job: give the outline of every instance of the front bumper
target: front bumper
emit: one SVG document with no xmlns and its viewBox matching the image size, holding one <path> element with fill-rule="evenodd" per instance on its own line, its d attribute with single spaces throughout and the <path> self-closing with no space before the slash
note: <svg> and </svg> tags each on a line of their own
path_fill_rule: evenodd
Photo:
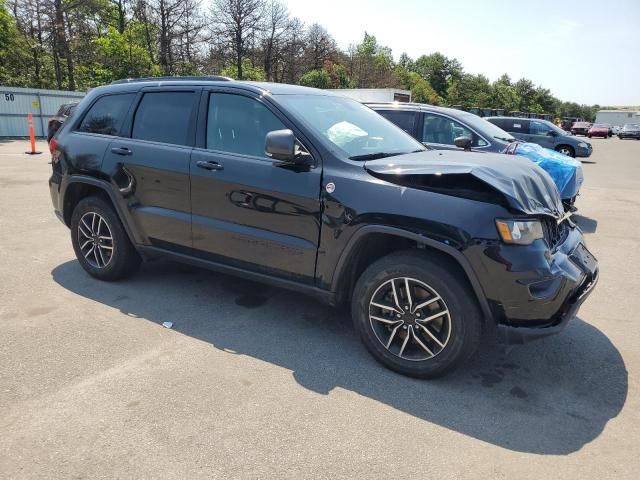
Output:
<svg viewBox="0 0 640 480">
<path fill-rule="evenodd" d="M 582 147 L 576 146 L 575 149 L 575 153 L 576 157 L 581 157 L 586 158 L 590 157 L 593 151 L 593 146 L 589 143 L 587 143 L 587 147 Z"/>
<path fill-rule="evenodd" d="M 467 255 L 482 286 L 495 322 L 502 330 L 509 329 L 511 337 L 539 337 L 557 333 L 577 314 L 578 310 L 596 285 L 598 278 L 598 263 L 584 247 L 584 239 L 578 227 L 571 227 L 563 241 L 550 250 L 545 240 L 538 240 L 529 246 L 507 245 L 500 242 L 482 242 L 467 250 Z"/>
</svg>

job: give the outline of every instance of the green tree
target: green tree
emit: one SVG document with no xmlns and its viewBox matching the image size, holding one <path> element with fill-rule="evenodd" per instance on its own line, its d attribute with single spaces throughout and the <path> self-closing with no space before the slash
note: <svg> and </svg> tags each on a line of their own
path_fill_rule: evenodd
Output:
<svg viewBox="0 0 640 480">
<path fill-rule="evenodd" d="M 312 70 L 306 73 L 301 77 L 300 82 L 301 85 L 316 88 L 325 89 L 330 88 L 331 84 L 331 79 L 328 72 L 323 69 L 318 70 Z"/>
<path fill-rule="evenodd" d="M 428 81 L 440 97 L 446 97 L 448 87 L 452 82 L 460 79 L 463 74 L 463 70 L 462 66 L 458 60 L 454 58 L 451 59 L 438 52 L 430 55 L 422 55 L 414 62 L 413 70 L 415 71 Z"/>
<path fill-rule="evenodd" d="M 492 93 L 491 85 L 487 77 L 481 75 L 463 74 L 461 77 L 452 81 L 447 91 L 447 101 L 449 105 L 460 105 L 466 108 L 473 107 L 491 107 Z"/>
<path fill-rule="evenodd" d="M 260 67 L 254 66 L 248 58 L 242 59 L 242 79 L 256 81 L 265 81 L 265 71 Z M 220 74 L 232 78 L 237 79 L 241 77 L 238 71 L 237 65 L 233 64 L 228 66 L 221 70 Z"/>
</svg>

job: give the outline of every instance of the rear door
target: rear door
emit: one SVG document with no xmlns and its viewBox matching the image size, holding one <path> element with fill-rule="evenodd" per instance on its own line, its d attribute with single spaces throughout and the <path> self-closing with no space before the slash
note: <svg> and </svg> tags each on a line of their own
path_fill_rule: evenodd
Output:
<svg viewBox="0 0 640 480">
<path fill-rule="evenodd" d="M 245 268 L 285 277 L 291 277 L 311 283 L 314 279 L 315 263 L 321 223 L 320 194 L 321 168 L 319 155 L 315 152 L 315 165 L 297 166 L 269 159 L 264 152 L 265 136 L 269 131 L 290 128 L 302 142 L 299 131 L 280 112 L 262 98 L 238 90 L 219 88 L 203 92 L 198 125 L 198 140 L 191 159 L 191 178 L 193 245 L 199 256 Z"/>
<path fill-rule="evenodd" d="M 155 88 L 143 89 L 137 96 L 135 109 L 123 128 L 124 135 L 113 140 L 105 156 L 105 167 L 128 200 L 129 209 L 143 242 L 166 249 L 179 250 L 183 247 L 191 247 L 191 226 L 189 164 L 195 133 L 196 108 L 200 89 L 175 87 L 169 88 Z"/>
<path fill-rule="evenodd" d="M 380 110 L 376 109 L 376 112 L 402 129 L 413 137 L 417 139 L 417 116 L 418 112 L 413 111 L 391 110 L 393 109 L 385 110 Z"/>
<path fill-rule="evenodd" d="M 525 141 L 529 141 L 529 120 L 522 119 L 516 118 L 512 119 L 508 118 L 509 119 L 504 119 L 504 126 L 500 125 L 500 128 L 512 134 L 517 139 Z"/>
</svg>

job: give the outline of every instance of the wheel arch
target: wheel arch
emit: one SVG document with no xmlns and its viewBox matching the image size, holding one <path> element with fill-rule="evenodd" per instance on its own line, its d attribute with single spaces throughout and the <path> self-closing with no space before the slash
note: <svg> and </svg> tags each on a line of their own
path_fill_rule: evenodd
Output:
<svg viewBox="0 0 640 480">
<path fill-rule="evenodd" d="M 84 175 L 75 175 L 70 177 L 66 183 L 62 197 L 62 212 L 64 223 L 69 227 L 71 224 L 71 217 L 76 206 L 83 199 L 89 196 L 100 196 L 111 204 L 115 212 L 123 226 L 132 244 L 139 243 L 135 234 L 131 227 L 133 223 L 131 217 L 122 206 L 113 192 L 110 184 L 103 180 Z"/>
<path fill-rule="evenodd" d="M 337 298 L 337 303 L 342 303 L 349 297 L 357 279 L 367 266 L 373 261 L 395 251 L 413 248 L 423 249 L 431 253 L 458 270 L 467 281 L 482 312 L 483 320 L 494 319 L 485 295 L 475 273 L 465 256 L 458 250 L 453 247 L 420 234 L 395 227 L 380 225 L 371 225 L 360 228 L 350 239 L 341 255 L 334 272 L 331 287 Z"/>
</svg>

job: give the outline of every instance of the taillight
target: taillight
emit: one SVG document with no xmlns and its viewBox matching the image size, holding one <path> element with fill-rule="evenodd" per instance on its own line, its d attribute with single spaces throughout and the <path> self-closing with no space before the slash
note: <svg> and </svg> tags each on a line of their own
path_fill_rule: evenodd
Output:
<svg viewBox="0 0 640 480">
<path fill-rule="evenodd" d="M 55 165 L 59 160 L 60 155 L 60 151 L 58 149 L 58 144 L 57 139 L 54 137 L 50 140 L 49 145 L 49 149 L 52 156 L 52 164 Z"/>
</svg>

